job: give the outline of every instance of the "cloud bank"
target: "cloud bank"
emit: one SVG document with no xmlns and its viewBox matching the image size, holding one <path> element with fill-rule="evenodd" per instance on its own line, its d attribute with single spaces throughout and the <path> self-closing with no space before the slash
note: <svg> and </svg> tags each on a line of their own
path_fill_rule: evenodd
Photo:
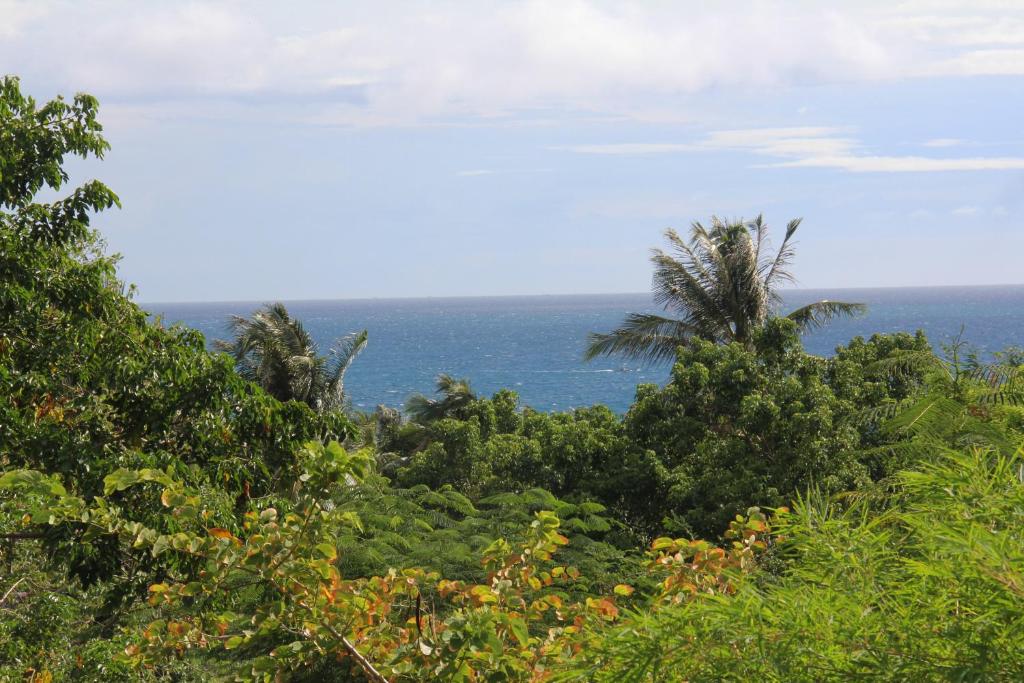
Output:
<svg viewBox="0 0 1024 683">
<path fill-rule="evenodd" d="M 0 0 L 0 70 L 21 74 L 43 88 L 82 89 L 152 112 L 166 111 L 167 102 L 178 102 L 177 116 L 199 102 L 217 101 L 225 108 L 282 106 L 286 102 L 312 122 L 353 124 L 420 123 L 458 117 L 500 118 L 521 111 L 554 108 L 633 115 L 654 115 L 663 99 L 720 87 L 761 87 L 843 83 L 946 76 L 1024 75 L 1024 4 L 967 2 L 850 3 L 832 6 L 768 1 L 730 4 L 680 3 L 606 3 L 595 0 L 440 2 L 304 2 L 300 4 L 214 0 L 177 3 L 113 0 L 75 3 L 57 0 Z"/>
</svg>

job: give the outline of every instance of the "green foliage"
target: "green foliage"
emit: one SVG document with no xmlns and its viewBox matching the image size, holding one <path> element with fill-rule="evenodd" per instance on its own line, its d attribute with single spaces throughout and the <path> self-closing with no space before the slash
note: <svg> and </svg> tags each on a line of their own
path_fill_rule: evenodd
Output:
<svg viewBox="0 0 1024 683">
<path fill-rule="evenodd" d="M 755 334 L 753 350 L 737 343 L 722 345 L 696 340 L 681 350 L 669 385 L 661 391 L 644 390 L 626 418 L 626 429 L 636 443 L 657 451 L 672 474 L 665 502 L 669 528 L 699 536 L 718 535 L 734 515 L 752 505 L 780 506 L 788 503 L 794 494 L 812 485 L 827 491 L 842 491 L 871 481 L 869 470 L 852 452 L 859 444 L 859 433 L 841 419 L 846 406 L 827 385 L 825 361 L 803 353 L 793 322 L 776 318 Z"/>
<path fill-rule="evenodd" d="M 388 465 L 403 485 L 452 486 L 475 500 L 496 491 L 541 487 L 569 501 L 592 500 L 604 505 L 623 526 L 609 537 L 628 545 L 667 531 L 707 537 L 720 534 L 734 515 L 754 505 L 781 506 L 810 487 L 837 492 L 882 480 L 914 460 L 906 445 L 909 437 L 862 418 L 866 411 L 908 403 L 927 391 L 927 373 L 915 370 L 892 377 L 869 370 L 877 362 L 904 354 L 931 354 L 924 335 L 877 335 L 870 340 L 856 339 L 826 360 L 803 352 L 794 322 L 774 318 L 754 333 L 752 348 L 736 343 L 724 345 L 694 339 L 681 351 L 667 387 L 640 386 L 633 407 L 622 420 L 602 406 L 552 414 L 516 409 L 516 395 L 508 391 L 462 404 L 458 415 L 420 425 L 392 423 L 387 448 L 395 453 Z"/>
<path fill-rule="evenodd" d="M 706 537 L 720 534 L 732 516 L 753 505 L 781 506 L 809 488 L 836 492 L 863 486 L 892 474 L 907 462 L 870 451 L 871 447 L 899 438 L 881 435 L 876 426 L 854 418 L 869 406 L 900 402 L 917 393 L 924 380 L 917 374 L 891 380 L 865 372 L 866 364 L 904 349 L 928 349 L 927 342 L 922 335 L 875 336 L 868 342 L 857 338 L 828 360 L 810 356 L 802 350 L 794 322 L 774 318 L 754 334 L 752 349 L 736 343 L 725 345 L 696 340 L 681 350 L 669 384 L 663 389 L 640 387 L 634 404 L 624 421 L 625 434 L 635 447 L 654 451 L 668 472 L 666 494 L 659 500 L 664 529 Z"/>
<path fill-rule="evenodd" d="M 867 407 L 858 415 L 863 424 L 876 429 L 883 439 L 871 452 L 908 462 L 924 457 L 938 448 L 977 445 L 995 448 L 1005 453 L 1014 453 L 1022 431 L 1014 428 L 1013 409 L 1024 402 L 1024 387 L 1019 376 L 1020 368 L 1007 362 L 1013 355 L 998 354 L 995 363 L 982 364 L 973 353 L 966 352 L 966 345 L 960 338 L 944 346 L 944 356 L 937 356 L 928 349 L 903 349 L 878 359 L 867 366 L 869 375 L 891 382 L 903 382 L 913 376 L 917 391 Z"/>
<path fill-rule="evenodd" d="M 516 395 L 504 390 L 493 398 L 476 400 L 462 408 L 463 419 L 445 418 L 415 429 L 416 438 L 405 441 L 404 466 L 398 470 L 398 482 L 406 486 L 425 485 L 435 488 L 449 484 L 474 499 L 502 491 L 525 491 L 536 488 L 544 489 L 565 500 L 575 502 L 594 501 L 608 508 L 609 512 L 626 525 L 614 534 L 625 533 L 632 543 L 659 519 L 660 502 L 654 493 L 663 490 L 667 473 L 652 451 L 633 449 L 618 417 L 604 406 L 550 414 L 527 409 L 516 413 Z"/>
<path fill-rule="evenodd" d="M 728 598 L 684 603 L 677 608 L 644 614 L 602 632 L 558 680 L 775 680 L 798 681 L 845 680 L 1017 680 L 1024 676 L 1024 601 L 1024 542 L 1019 521 L 1024 511 L 1024 485 L 1020 479 L 1023 455 L 1005 456 L 989 450 L 941 453 L 916 472 L 901 473 L 895 503 L 880 515 L 859 504 L 845 510 L 816 496 L 801 502 L 794 511 L 774 520 L 791 568 L 780 578 L 763 586 L 750 581 Z"/>
<path fill-rule="evenodd" d="M 116 205 L 116 195 L 94 180 L 49 203 L 36 200 L 40 190 L 62 191 L 68 177 L 62 166 L 67 155 L 100 156 L 106 149 L 93 98 L 79 94 L 71 104 L 58 99 L 40 107 L 20 93 L 16 78 L 0 81 L 0 471 L 27 468 L 60 474 L 59 487 L 87 499 L 104 493 L 104 477 L 112 471 L 148 469 L 168 472 L 201 490 L 225 521 L 249 500 L 287 490 L 297 473 L 295 450 L 309 438 L 348 436 L 354 431 L 344 415 L 317 415 L 299 403 L 280 403 L 237 375 L 228 359 L 209 356 L 199 333 L 154 325 L 130 299 L 115 273 L 116 258 L 106 256 L 90 224 L 93 212 Z M 57 600 L 65 582 L 73 590 L 90 590 L 89 619 L 79 610 L 60 610 L 68 622 L 52 629 L 63 638 L 109 637 L 148 581 L 169 571 L 190 571 L 187 561 L 166 565 L 106 535 L 89 535 L 81 525 L 67 524 L 60 528 L 19 530 L 8 534 L 4 556 L 28 572 L 44 572 L 47 579 L 21 583 L 19 606 Z M 119 503 L 132 508 L 139 520 L 161 531 L 174 531 L 178 522 L 133 491 L 111 492 Z M 7 533 L 31 500 L 0 495 L 0 533 Z M 60 656 L 60 640 L 44 643 L 11 642 L 34 648 L 38 661 Z"/>
<path fill-rule="evenodd" d="M 346 579 L 338 568 L 345 551 L 337 543 L 345 529 L 362 529 L 361 519 L 333 499 L 361 483 L 373 459 L 367 451 L 349 453 L 335 442 L 324 447 L 312 442 L 299 453 L 303 471 L 289 500 L 248 511 L 237 533 L 210 524 L 212 514 L 203 496 L 162 471 L 118 471 L 106 477 L 105 490 L 112 493 L 159 483 L 161 504 L 182 524 L 182 530 L 167 535 L 131 519 L 132 512 L 98 496 L 89 502 L 67 492 L 54 478 L 34 471 L 14 470 L 0 478 L 0 491 L 12 491 L 39 501 L 26 523 L 84 524 L 90 533 L 111 535 L 156 557 L 177 556 L 197 562 L 202 570 L 148 585 L 150 619 L 116 661 L 155 670 L 191 651 L 240 651 L 244 658 L 222 657 L 221 668 L 247 680 L 275 680 L 287 672 L 319 666 L 326 656 L 353 661 L 369 680 L 526 680 L 546 677 L 581 648 L 587 625 L 614 621 L 621 615 L 613 596 L 630 597 L 636 589 L 627 583 L 610 586 L 606 595 L 593 585 L 574 592 L 570 585 L 581 577 L 578 567 L 554 564 L 554 552 L 569 543 L 556 512 L 540 509 L 511 541 L 499 537 L 480 551 L 484 573 L 478 583 L 447 579 L 420 569 L 389 570 L 380 576 Z M 659 539 L 652 548 L 650 566 L 657 573 L 653 602 L 675 604 L 698 596 L 733 593 L 738 577 L 754 568 L 754 552 L 763 547 L 764 517 L 753 511 L 734 523 L 732 549 L 717 548 L 707 543 Z M 598 506 L 559 506 L 590 517 L 577 522 L 593 525 Z M 507 508 L 520 502 L 507 494 L 491 503 Z M 548 493 L 536 492 L 538 501 L 560 505 Z M 468 501 L 447 497 L 461 510 L 469 511 Z M 260 600 L 246 599 L 255 591 Z"/>
</svg>

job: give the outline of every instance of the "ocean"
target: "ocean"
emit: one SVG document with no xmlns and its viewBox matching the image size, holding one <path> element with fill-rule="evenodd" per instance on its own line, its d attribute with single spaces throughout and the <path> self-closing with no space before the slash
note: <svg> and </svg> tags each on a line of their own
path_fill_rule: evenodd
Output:
<svg viewBox="0 0 1024 683">
<path fill-rule="evenodd" d="M 602 358 L 586 364 L 581 360 L 588 332 L 612 330 L 628 312 L 657 312 L 649 294 L 611 294 L 448 298 L 292 301 L 285 302 L 291 314 L 301 320 L 325 353 L 336 338 L 353 331 L 369 330 L 369 344 L 346 374 L 346 389 L 356 409 L 371 411 L 380 403 L 399 408 L 412 393 L 432 393 L 436 376 L 442 372 L 469 379 L 476 393 L 488 395 L 504 387 L 518 391 L 522 404 L 545 412 L 603 403 L 620 413 L 628 409 L 638 383 L 664 383 L 669 376 L 669 364 L 646 366 L 616 358 Z M 924 329 L 933 345 L 951 341 L 963 330 L 963 337 L 983 355 L 1015 345 L 1024 346 L 1024 285 L 1007 286 L 804 290 L 785 292 L 785 311 L 819 299 L 862 302 L 870 307 L 865 317 L 839 320 L 803 338 L 806 350 L 817 355 L 827 355 L 856 336 Z M 143 303 L 142 308 L 163 318 L 165 324 L 180 323 L 203 332 L 208 342 L 227 337 L 226 320 L 230 314 L 249 315 L 262 302 L 222 302 L 218 303 Z"/>
</svg>

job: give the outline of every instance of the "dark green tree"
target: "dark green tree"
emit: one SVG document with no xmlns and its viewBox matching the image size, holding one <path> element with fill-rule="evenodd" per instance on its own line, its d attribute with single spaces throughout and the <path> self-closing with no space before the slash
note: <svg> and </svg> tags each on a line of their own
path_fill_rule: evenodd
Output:
<svg viewBox="0 0 1024 683">
<path fill-rule="evenodd" d="M 755 334 L 776 312 L 782 302 L 778 287 L 795 281 L 788 267 L 794 254 L 792 238 L 801 221 L 796 219 L 789 222 L 783 242 L 774 256 L 768 253 L 768 227 L 760 215 L 752 221 L 726 221 L 714 216 L 709 229 L 699 222 L 692 223 L 689 243 L 671 228 L 664 233 L 671 246 L 670 253 L 654 248 L 651 260 L 654 266 L 653 291 L 655 301 L 677 317 L 652 314 L 630 314 L 619 329 L 607 334 L 592 334 L 584 357 L 589 360 L 602 355 L 620 354 L 630 358 L 651 361 L 662 361 L 674 358 L 677 347 L 695 336 L 720 343 L 736 342 L 752 349 Z M 802 332 L 825 324 L 836 316 L 863 313 L 865 305 L 823 300 L 802 307 L 787 314 Z"/>
<path fill-rule="evenodd" d="M 794 496 L 812 486 L 828 491 L 847 490 L 871 482 L 871 471 L 854 453 L 860 445 L 860 433 L 848 418 L 853 406 L 838 397 L 827 383 L 827 361 L 803 352 L 795 321 L 777 317 L 754 331 L 752 349 L 737 342 L 718 344 L 697 337 L 681 349 L 669 383 L 663 390 L 649 384 L 638 389 L 637 400 L 625 418 L 625 433 L 637 447 L 653 450 L 670 472 L 667 492 L 660 502 L 668 529 L 701 537 L 712 537 L 723 532 L 732 518 L 752 505 L 775 506 L 788 504 Z"/>
</svg>

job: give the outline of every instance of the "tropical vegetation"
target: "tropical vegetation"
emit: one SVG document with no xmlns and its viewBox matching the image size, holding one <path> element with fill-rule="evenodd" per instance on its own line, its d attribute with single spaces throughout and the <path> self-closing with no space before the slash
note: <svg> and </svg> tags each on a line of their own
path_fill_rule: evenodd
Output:
<svg viewBox="0 0 1024 683">
<path fill-rule="evenodd" d="M 958 342 L 937 354 L 922 333 L 855 338 L 825 359 L 803 351 L 800 330 L 846 308 L 828 306 L 776 317 L 771 292 L 784 277 L 757 254 L 765 228 L 760 220 L 706 231 L 713 252 L 692 247 L 693 258 L 723 259 L 717 281 L 743 285 L 731 294 L 713 288 L 721 314 L 681 304 L 682 324 L 665 344 L 622 346 L 675 361 L 666 385 L 641 385 L 625 416 L 600 406 L 547 414 L 524 407 L 512 390 L 481 396 L 464 380 L 441 376 L 436 397 L 415 397 L 404 411 L 382 406 L 371 414 L 352 413 L 344 400 L 343 376 L 366 336 L 349 337 L 324 358 L 284 307 L 272 305 L 234 322 L 234 338 L 211 351 L 199 333 L 155 320 L 133 302 L 91 221 L 119 201 L 97 180 L 68 190 L 67 157 L 101 157 L 107 149 L 93 97 L 36 103 L 10 78 L 0 81 L 0 681 L 366 681 L 1019 680 L 1024 674 L 1024 414 L 1019 350 L 980 360 Z M 791 253 L 792 226 L 772 262 L 784 267 Z"/>
</svg>

